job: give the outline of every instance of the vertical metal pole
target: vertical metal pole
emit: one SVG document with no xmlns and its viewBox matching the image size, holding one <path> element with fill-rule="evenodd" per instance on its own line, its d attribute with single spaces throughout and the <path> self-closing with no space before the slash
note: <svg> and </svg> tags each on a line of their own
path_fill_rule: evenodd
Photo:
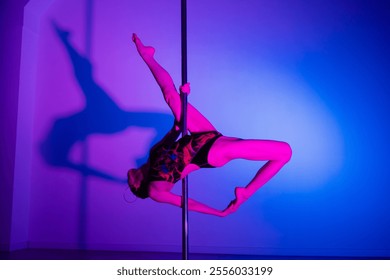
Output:
<svg viewBox="0 0 390 280">
<path fill-rule="evenodd" d="M 182 179 L 182 260 L 188 260 L 189 243 L 188 242 L 189 238 L 188 207 L 188 176 Z M 182 85 L 187 84 L 187 9 L 186 0 L 181 0 L 181 58 Z M 182 122 L 182 137 L 188 134 L 187 125 L 187 94 L 181 92 L 182 110 L 182 114 L 181 118 Z"/>
</svg>

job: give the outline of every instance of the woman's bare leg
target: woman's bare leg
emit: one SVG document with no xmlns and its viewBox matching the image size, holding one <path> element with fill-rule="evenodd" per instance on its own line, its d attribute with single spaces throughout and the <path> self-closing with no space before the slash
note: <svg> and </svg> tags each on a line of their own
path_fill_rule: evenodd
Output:
<svg viewBox="0 0 390 280">
<path fill-rule="evenodd" d="M 155 51 L 153 47 L 144 46 L 140 40 L 137 35 L 133 34 L 133 40 L 135 44 L 140 55 L 145 62 L 149 68 L 161 89 L 165 100 L 170 108 L 177 122 L 180 122 L 181 116 L 181 101 L 180 96 L 174 85 L 173 81 L 171 77 L 167 71 L 155 60 L 154 55 Z M 187 126 L 189 131 L 192 132 L 212 131 L 216 130 L 214 126 L 195 108 L 188 102 L 187 117 Z"/>
<path fill-rule="evenodd" d="M 292 155 L 291 147 L 287 143 L 283 142 L 267 140 L 245 140 L 237 138 L 227 137 L 221 137 L 215 142 L 210 150 L 208 159 L 210 164 L 216 166 L 221 166 L 234 159 L 244 159 L 258 161 L 268 161 L 256 174 L 246 187 L 237 187 L 235 190 L 236 199 L 232 201 L 228 208 L 228 211 L 234 211 L 268 181 L 289 161 Z"/>
</svg>

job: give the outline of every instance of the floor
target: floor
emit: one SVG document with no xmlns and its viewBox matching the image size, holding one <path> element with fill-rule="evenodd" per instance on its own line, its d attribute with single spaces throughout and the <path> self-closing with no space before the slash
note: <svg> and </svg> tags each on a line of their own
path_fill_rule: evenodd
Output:
<svg viewBox="0 0 390 280">
<path fill-rule="evenodd" d="M 137 252 L 115 251 L 68 250 L 50 249 L 26 249 L 9 252 L 0 252 L 0 260 L 181 260 L 181 253 L 155 252 Z M 389 257 L 367 257 L 327 256 L 266 256 L 244 255 L 205 254 L 201 254 L 189 253 L 189 260 L 352 260 L 389 259 Z"/>
</svg>

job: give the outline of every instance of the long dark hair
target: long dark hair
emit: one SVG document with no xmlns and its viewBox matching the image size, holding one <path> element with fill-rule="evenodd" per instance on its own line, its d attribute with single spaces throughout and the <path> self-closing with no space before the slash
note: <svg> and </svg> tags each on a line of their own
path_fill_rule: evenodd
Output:
<svg viewBox="0 0 390 280">
<path fill-rule="evenodd" d="M 136 188 L 132 186 L 130 186 L 130 189 L 135 196 L 140 198 L 145 199 L 149 197 L 149 184 L 146 180 L 142 180 L 141 184 L 140 184 L 139 188 Z"/>
</svg>

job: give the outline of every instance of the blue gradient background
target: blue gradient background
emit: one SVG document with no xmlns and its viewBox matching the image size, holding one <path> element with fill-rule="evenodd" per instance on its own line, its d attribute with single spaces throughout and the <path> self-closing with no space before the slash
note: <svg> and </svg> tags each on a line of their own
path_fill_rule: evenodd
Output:
<svg viewBox="0 0 390 280">
<path fill-rule="evenodd" d="M 390 100 L 387 83 L 389 76 L 389 1 L 250 1 L 188 1 L 188 73 L 192 88 L 189 99 L 223 134 L 245 138 L 272 139 L 286 141 L 292 146 L 294 155 L 290 163 L 235 214 L 223 219 L 195 213 L 190 214 L 190 244 L 192 252 L 267 255 L 354 256 L 390 256 L 389 177 L 388 169 Z M 180 79 L 180 1 L 95 1 L 88 11 L 87 3 L 74 0 L 40 1 L 29 1 L 25 9 L 21 73 L 21 85 L 20 96 L 28 110 L 18 110 L 18 129 L 29 132 L 25 141 L 16 144 L 16 155 L 28 155 L 26 159 L 16 158 L 15 177 L 27 173 L 23 180 L 15 181 L 14 196 L 29 202 L 23 219 L 14 214 L 13 222 L 23 224 L 12 232 L 25 231 L 24 238 L 32 248 L 72 248 L 145 251 L 181 251 L 181 212 L 179 208 L 141 200 L 129 204 L 122 198 L 126 187 L 123 182 L 127 169 L 139 165 L 150 147 L 169 126 L 172 120 L 152 76 L 137 54 L 130 41 L 131 33 L 136 32 L 146 43 L 157 47 L 156 58 L 172 75 L 178 86 Z M 224 208 L 233 197 L 234 187 L 246 185 L 262 163 L 238 160 L 218 169 L 200 171 L 190 176 L 190 196 L 218 208 Z M 90 41 L 90 65 L 93 75 L 86 87 L 82 88 L 76 78 L 86 81 L 89 72 L 74 73 L 71 59 L 52 27 L 52 21 L 70 32 L 70 43 L 80 55 L 85 55 Z M 104 98 L 96 100 L 96 84 Z M 106 96 L 116 105 L 108 109 Z"/>
</svg>

